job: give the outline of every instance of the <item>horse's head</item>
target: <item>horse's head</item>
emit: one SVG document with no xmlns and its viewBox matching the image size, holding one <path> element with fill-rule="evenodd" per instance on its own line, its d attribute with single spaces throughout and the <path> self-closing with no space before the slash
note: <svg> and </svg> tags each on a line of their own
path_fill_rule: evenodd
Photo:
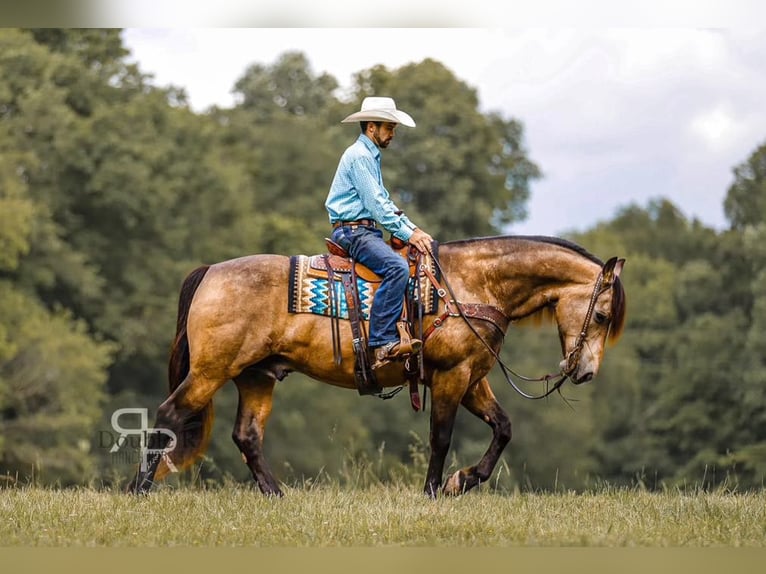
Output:
<svg viewBox="0 0 766 574">
<path fill-rule="evenodd" d="M 625 318 L 625 296 L 620 276 L 625 260 L 614 256 L 604 264 L 594 283 L 585 286 L 579 285 L 564 290 L 556 303 L 554 312 L 564 357 L 560 364 L 563 373 L 567 374 L 572 382 L 578 384 L 590 381 L 598 372 L 608 340 L 616 341 L 623 329 Z"/>
</svg>

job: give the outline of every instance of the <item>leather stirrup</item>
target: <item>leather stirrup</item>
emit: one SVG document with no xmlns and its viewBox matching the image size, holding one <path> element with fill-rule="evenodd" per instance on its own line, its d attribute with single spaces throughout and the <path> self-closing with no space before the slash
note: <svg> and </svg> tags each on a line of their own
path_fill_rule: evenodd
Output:
<svg viewBox="0 0 766 574">
<path fill-rule="evenodd" d="M 399 352 L 403 354 L 410 354 L 414 352 L 412 341 L 408 328 L 406 321 L 398 321 L 396 324 L 397 330 L 399 334 L 400 339 L 399 348 Z"/>
</svg>

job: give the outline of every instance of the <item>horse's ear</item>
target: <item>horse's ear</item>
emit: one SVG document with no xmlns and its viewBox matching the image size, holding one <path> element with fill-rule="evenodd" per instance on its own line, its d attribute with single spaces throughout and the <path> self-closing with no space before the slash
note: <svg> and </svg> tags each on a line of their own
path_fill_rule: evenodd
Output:
<svg viewBox="0 0 766 574">
<path fill-rule="evenodd" d="M 615 278 L 619 276 L 622 271 L 625 262 L 624 258 L 615 257 L 610 258 L 604 265 L 603 272 L 604 281 L 608 283 L 613 282 Z"/>
<path fill-rule="evenodd" d="M 619 258 L 616 263 L 613 272 L 616 277 L 619 277 L 621 273 L 626 260 L 624 259 L 626 258 Z"/>
</svg>

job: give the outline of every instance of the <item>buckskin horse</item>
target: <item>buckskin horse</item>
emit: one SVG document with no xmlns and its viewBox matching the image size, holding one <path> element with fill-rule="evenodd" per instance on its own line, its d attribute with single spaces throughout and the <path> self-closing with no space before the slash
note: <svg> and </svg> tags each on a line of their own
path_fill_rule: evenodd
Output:
<svg viewBox="0 0 766 574">
<path fill-rule="evenodd" d="M 608 342 L 616 341 L 624 327 L 626 300 L 620 274 L 625 260 L 613 256 L 605 263 L 573 242 L 551 237 L 501 236 L 444 242 L 439 247 L 438 259 L 444 288 L 437 313 L 422 317 L 426 335 L 422 352 L 423 381 L 431 393 L 430 432 L 430 458 L 423 491 L 429 496 L 458 495 L 488 480 L 511 437 L 511 421 L 494 396 L 486 376 L 496 363 L 504 366 L 498 355 L 508 324 L 527 318 L 548 314 L 557 324 L 563 357 L 556 389 L 567 379 L 578 385 L 596 377 Z M 169 362 L 170 396 L 159 406 L 154 428 L 173 432 L 151 434 L 145 461 L 128 487 L 130 492 L 145 493 L 170 470 L 187 467 L 205 451 L 212 427 L 212 397 L 227 381 L 233 380 L 239 392 L 238 412 L 232 436 L 262 493 L 279 496 L 283 494 L 264 456 L 263 443 L 276 383 L 295 370 L 319 381 L 347 389 L 356 389 L 352 344 L 343 345 L 340 365 L 334 357 L 330 318 L 314 314 L 288 312 L 289 256 L 259 253 L 199 267 L 188 275 L 180 290 L 176 335 Z M 457 411 L 461 405 L 492 428 L 491 443 L 477 464 L 459 469 L 443 483 L 443 472 Z M 402 386 L 404 367 L 397 363 L 378 370 L 377 380 L 384 387 Z M 352 334 L 347 321 L 341 321 L 341 338 L 348 342 Z M 171 445 L 171 434 L 182 437 Z"/>
</svg>

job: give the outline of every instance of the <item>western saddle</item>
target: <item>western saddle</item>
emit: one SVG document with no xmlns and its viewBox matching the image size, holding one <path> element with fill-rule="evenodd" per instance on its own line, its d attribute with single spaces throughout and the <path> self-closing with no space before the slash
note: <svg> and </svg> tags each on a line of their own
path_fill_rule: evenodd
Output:
<svg viewBox="0 0 766 574">
<path fill-rule="evenodd" d="M 351 328 L 355 363 L 354 371 L 357 388 L 360 395 L 373 395 L 383 399 L 393 398 L 403 387 L 398 387 L 385 394 L 371 367 L 371 354 L 368 349 L 366 328 L 362 316 L 357 279 L 373 283 L 380 282 L 381 278 L 367 267 L 354 260 L 346 250 L 330 239 L 326 238 L 328 252 L 312 258 L 311 266 L 313 271 L 326 271 L 329 284 L 329 292 L 334 294 L 333 281 L 338 281 L 342 283 Z M 413 290 L 408 289 L 405 298 L 402 315 L 397 325 L 401 348 L 406 352 L 411 348 L 413 318 L 418 318 L 417 332 L 422 333 L 423 308 L 419 270 L 422 256 L 418 250 L 392 236 L 389 243 L 394 251 L 398 253 L 409 263 L 410 281 L 415 281 Z M 422 408 L 417 382 L 423 381 L 422 350 L 408 355 L 404 360 L 405 377 L 409 383 L 411 403 L 415 412 Z M 331 296 L 331 311 L 333 351 L 336 365 L 341 363 L 340 321 L 337 301 Z"/>
</svg>

